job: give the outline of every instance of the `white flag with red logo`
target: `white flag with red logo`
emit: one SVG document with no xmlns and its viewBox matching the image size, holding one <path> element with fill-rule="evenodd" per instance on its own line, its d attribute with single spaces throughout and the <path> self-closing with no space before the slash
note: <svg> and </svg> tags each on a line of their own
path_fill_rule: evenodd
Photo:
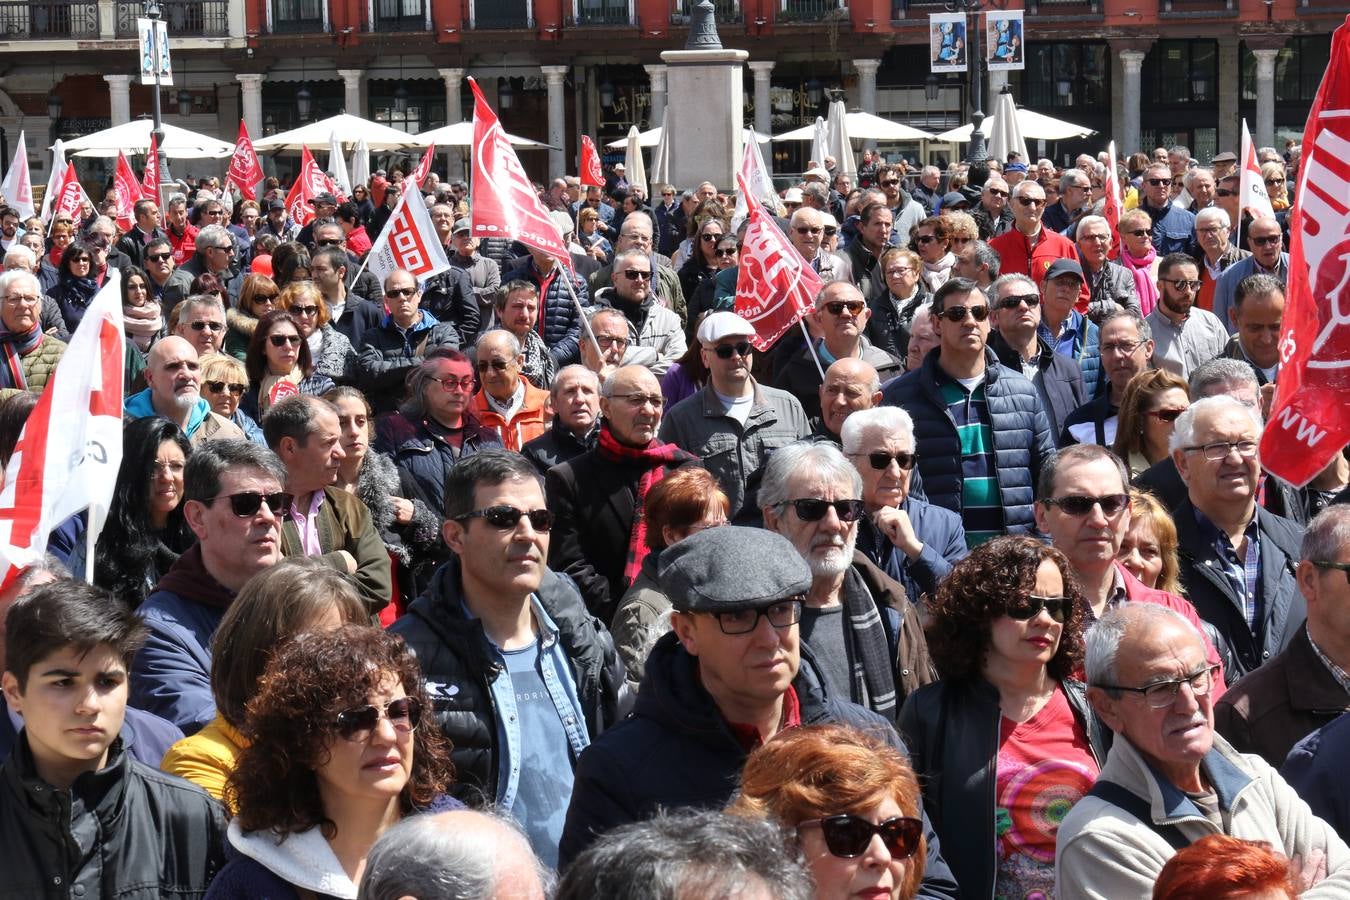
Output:
<svg viewBox="0 0 1350 900">
<path fill-rule="evenodd" d="M 813 308 L 816 294 L 823 288 L 823 281 L 791 244 L 772 218 L 754 196 L 744 176 L 738 174 L 738 186 L 741 194 L 747 198 L 749 224 L 744 235 L 740 256 L 735 301 L 735 312 L 750 323 L 757 331 L 751 342 L 759 351 L 767 350 L 791 327 Z"/>
<path fill-rule="evenodd" d="M 245 199 L 257 200 L 257 187 L 266 177 L 247 131 L 245 122 L 241 119 L 235 151 L 227 171 L 227 181 L 235 185 Z"/>
<path fill-rule="evenodd" d="M 1110 141 L 1108 147 L 1108 157 L 1105 181 L 1105 192 L 1103 214 L 1110 228 L 1111 248 L 1108 255 L 1113 259 L 1119 256 L 1120 239 L 1118 230 L 1120 218 L 1124 210 L 1124 206 L 1117 166 L 1117 159 L 1115 141 Z"/>
<path fill-rule="evenodd" d="M 366 264 L 382 285 L 390 273 L 398 269 L 408 270 L 419 282 L 449 269 L 450 264 L 420 193 L 406 190 L 400 197 L 393 213 L 375 241 L 367 258 Z"/>
<path fill-rule="evenodd" d="M 83 204 L 88 198 L 79 182 L 73 162 L 68 162 L 66 171 L 57 185 L 54 197 L 52 210 L 53 218 L 62 214 L 68 215 L 78 223 L 82 217 L 81 209 Z"/>
<path fill-rule="evenodd" d="M 1249 211 L 1253 217 L 1274 217 L 1275 213 L 1268 194 L 1252 140 L 1245 119 L 1242 120 L 1241 159 L 1240 170 L 1239 211 Z"/>
<path fill-rule="evenodd" d="M 589 136 L 583 135 L 581 139 L 580 172 L 580 183 L 583 187 L 590 186 L 598 186 L 603 188 L 605 181 L 600 159 L 595 144 Z"/>
<path fill-rule="evenodd" d="M 114 187 L 117 205 L 116 220 L 118 227 L 124 232 L 130 231 L 135 223 L 134 205 L 140 198 L 140 185 L 124 154 L 119 150 L 114 176 Z"/>
<path fill-rule="evenodd" d="M 81 510 L 88 509 L 87 536 L 91 547 L 104 525 L 122 457 L 122 436 L 124 341 L 119 271 L 110 266 L 105 284 L 92 300 L 21 433 L 0 487 L 0 566 L 4 582 L 45 553 L 50 530 Z M 92 572 L 93 557 L 89 554 L 86 571 Z"/>
<path fill-rule="evenodd" d="M 556 225 L 551 221 L 496 116 L 487 103 L 474 79 L 468 79 L 475 101 L 471 188 L 472 223 L 474 236 L 480 238 L 502 237 L 514 239 L 556 258 L 566 266 L 570 266 L 570 254 Z"/>
<path fill-rule="evenodd" d="M 302 160 L 300 170 L 292 187 L 285 200 L 288 216 L 293 223 L 302 226 L 309 224 L 316 216 L 312 203 L 313 198 L 319 194 L 330 190 L 328 177 L 319 167 L 307 147 L 302 147 Z"/>
<path fill-rule="evenodd" d="M 21 131 L 15 150 L 13 159 L 0 187 L 6 202 L 19 213 L 21 220 L 34 216 L 35 211 L 30 172 L 26 152 L 25 133 Z"/>
<path fill-rule="evenodd" d="M 141 193 L 143 197 L 154 200 L 158 207 L 160 203 L 159 186 L 161 169 L 160 165 L 156 139 L 152 133 L 143 174 Z"/>
<path fill-rule="evenodd" d="M 411 176 L 415 184 L 420 188 L 430 171 L 434 160 L 435 152 L 435 143 L 429 145 Z"/>
<path fill-rule="evenodd" d="M 746 184 L 750 186 L 756 199 L 762 204 L 773 204 L 774 209 L 772 214 L 776 214 L 779 197 L 761 154 L 753 130 L 743 129 L 743 156 L 740 174 Z M 748 216 L 747 193 L 741 192 L 737 194 L 735 210 L 730 224 L 733 232 L 739 229 L 740 225 Z"/>
<path fill-rule="evenodd" d="M 1320 472 L 1350 441 L 1350 408 L 1345 400 L 1350 387 L 1350 105 L 1350 25 L 1339 26 L 1332 38 L 1331 61 L 1320 87 L 1303 134 L 1303 159 L 1296 198 L 1289 224 L 1291 246 L 1280 349 L 1281 364 L 1274 403 L 1261 442 L 1262 466 L 1295 486 L 1303 486 Z"/>
</svg>

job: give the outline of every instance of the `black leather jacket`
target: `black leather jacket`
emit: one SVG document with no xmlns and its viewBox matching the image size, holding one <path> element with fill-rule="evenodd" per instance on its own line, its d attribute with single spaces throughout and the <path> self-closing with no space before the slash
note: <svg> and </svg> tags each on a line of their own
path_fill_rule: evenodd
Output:
<svg viewBox="0 0 1350 900">
<path fill-rule="evenodd" d="M 0 774 L 0 898 L 67 900 L 72 897 L 147 900 L 200 898 L 224 862 L 226 823 L 222 808 L 201 789 L 135 761 L 123 751 L 120 738 L 112 746 L 106 768 L 79 776 L 70 790 L 57 790 L 38 777 L 26 737 L 22 734 Z"/>
<path fill-rule="evenodd" d="M 982 678 L 959 680 L 943 680 L 926 686 L 908 697 L 900 714 L 900 728 L 909 748 L 911 762 L 923 788 L 925 810 L 942 843 L 944 856 L 956 877 L 963 899 L 978 900 L 994 897 L 997 862 L 995 813 L 997 784 L 996 768 L 1001 718 L 997 688 Z M 1061 682 L 1078 723 L 1084 728 L 1099 766 L 1105 762 L 1112 734 L 1089 709 L 1084 685 L 1074 679 Z"/>
</svg>

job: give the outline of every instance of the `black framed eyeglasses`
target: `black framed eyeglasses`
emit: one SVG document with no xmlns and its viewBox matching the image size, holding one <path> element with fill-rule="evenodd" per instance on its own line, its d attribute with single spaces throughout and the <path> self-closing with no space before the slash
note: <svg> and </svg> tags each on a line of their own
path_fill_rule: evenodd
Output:
<svg viewBox="0 0 1350 900">
<path fill-rule="evenodd" d="M 1083 516 L 1089 514 L 1095 506 L 1099 506 L 1106 517 L 1111 518 L 1129 506 L 1129 498 L 1127 494 L 1122 493 L 1095 497 L 1076 495 L 1071 495 L 1058 498 L 1048 498 L 1042 501 L 1046 506 L 1057 506 L 1066 514 L 1072 516 Z"/>
<path fill-rule="evenodd" d="M 866 458 L 871 468 L 878 471 L 886 471 L 893 460 L 901 470 L 907 471 L 912 470 L 918 459 L 917 453 L 902 451 L 892 453 L 885 451 L 877 451 L 864 454 L 849 454 L 855 458 L 862 457 Z"/>
<path fill-rule="evenodd" d="M 522 517 L 528 518 L 532 528 L 537 532 L 549 532 L 554 521 L 554 515 L 550 510 L 543 508 L 526 511 L 507 505 L 499 505 L 477 510 L 455 517 L 455 521 L 463 521 L 476 518 L 482 518 L 491 526 L 504 530 L 516 528 Z"/>
<path fill-rule="evenodd" d="M 923 835 L 923 824 L 921 819 L 906 816 L 894 817 L 875 824 L 856 815 L 842 814 L 816 819 L 805 820 L 796 826 L 798 831 L 806 828 L 820 827 L 828 851 L 835 857 L 850 859 L 860 856 L 865 852 L 874 835 L 879 836 L 893 859 L 905 859 L 913 856 L 919 848 Z"/>
<path fill-rule="evenodd" d="M 805 522 L 820 521 L 832 507 L 841 522 L 854 522 L 863 516 L 865 512 L 864 502 L 860 499 L 845 499 L 830 501 L 817 498 L 800 498 L 783 501 L 777 505 L 780 509 L 787 506 L 793 507 L 799 519 Z"/>
<path fill-rule="evenodd" d="M 240 518 L 250 518 L 258 514 L 264 502 L 274 516 L 282 516 L 291 505 L 293 496 L 289 493 L 279 491 L 266 493 L 249 491 L 226 495 L 219 495 L 203 501 L 208 506 L 221 499 L 229 499 L 232 514 Z"/>
<path fill-rule="evenodd" d="M 1097 686 L 1109 691 L 1117 691 L 1141 695 L 1147 704 L 1154 709 L 1165 709 L 1173 705 L 1183 684 L 1189 685 L 1192 694 L 1196 697 L 1204 696 L 1210 693 L 1215 678 L 1220 668 L 1218 665 L 1207 665 L 1200 670 L 1182 678 L 1158 681 L 1143 687 L 1132 687 L 1103 684 Z"/>
<path fill-rule="evenodd" d="M 335 719 L 335 730 L 339 736 L 348 741 L 363 743 L 370 739 L 381 718 L 388 718 L 396 733 L 407 734 L 413 732 L 420 723 L 422 709 L 420 701 L 414 697 L 404 697 L 393 700 L 381 707 L 365 705 L 340 712 Z"/>
<path fill-rule="evenodd" d="M 748 357 L 754 349 L 748 341 L 741 341 L 734 344 L 723 345 L 719 345 L 711 349 L 719 359 L 728 360 L 734 355 L 738 355 L 743 358 Z"/>
<path fill-rule="evenodd" d="M 1311 564 L 1318 568 L 1329 570 L 1337 570 L 1344 573 L 1349 584 L 1350 582 L 1350 563 L 1339 563 L 1335 562 L 1310 560 Z"/>
<path fill-rule="evenodd" d="M 1010 618 L 1022 621 L 1030 620 L 1035 617 L 1044 609 L 1053 621 L 1063 624 L 1066 620 L 1073 601 L 1067 597 L 1045 597 L 1034 595 L 1028 595 L 1024 598 L 1014 598 L 1007 601 L 1005 611 Z"/>
<path fill-rule="evenodd" d="M 779 601 L 765 606 L 726 611 L 708 612 L 717 620 L 722 633 L 729 635 L 747 634 L 756 630 L 761 617 L 768 619 L 770 625 L 776 628 L 790 627 L 800 621 L 803 603 L 800 597 Z"/>
</svg>

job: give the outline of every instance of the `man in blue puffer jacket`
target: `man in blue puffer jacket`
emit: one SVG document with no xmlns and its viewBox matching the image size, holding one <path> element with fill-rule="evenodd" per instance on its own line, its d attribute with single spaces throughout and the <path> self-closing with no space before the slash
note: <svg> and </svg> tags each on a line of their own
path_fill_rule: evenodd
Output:
<svg viewBox="0 0 1350 900">
<path fill-rule="evenodd" d="M 1034 527 L 1034 488 L 1041 466 L 1054 449 L 1045 413 L 1034 385 L 1022 375 L 1002 365 L 987 344 L 990 328 L 988 299 L 973 280 L 953 277 L 936 292 L 932 305 L 939 346 L 927 354 L 920 368 L 888 383 L 883 389 L 883 404 L 902 407 L 914 420 L 919 467 L 930 502 L 961 514 L 968 545 L 973 547 L 1000 534 L 1028 534 Z"/>
<path fill-rule="evenodd" d="M 504 285 L 516 280 L 528 281 L 539 290 L 540 307 L 536 326 L 555 363 L 555 370 L 580 361 L 579 339 L 582 329 L 580 315 L 564 280 L 571 277 L 573 288 L 582 307 L 589 307 L 591 302 L 586 280 L 578 276 L 571 276 L 553 258 L 537 250 L 530 250 L 530 258 L 526 264 L 502 275 Z"/>
</svg>

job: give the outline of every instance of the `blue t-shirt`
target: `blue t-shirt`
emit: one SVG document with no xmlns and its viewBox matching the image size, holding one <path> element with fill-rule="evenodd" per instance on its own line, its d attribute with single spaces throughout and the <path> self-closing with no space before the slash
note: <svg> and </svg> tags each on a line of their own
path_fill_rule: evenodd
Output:
<svg viewBox="0 0 1350 900">
<path fill-rule="evenodd" d="M 558 849 L 574 781 L 573 762 L 568 737 L 556 707 L 548 692 L 540 671 L 539 656 L 540 644 L 537 640 L 522 649 L 502 652 L 513 688 L 519 720 L 522 750 L 518 789 L 509 811 L 524 828 L 533 850 L 548 866 L 557 869 Z"/>
</svg>

